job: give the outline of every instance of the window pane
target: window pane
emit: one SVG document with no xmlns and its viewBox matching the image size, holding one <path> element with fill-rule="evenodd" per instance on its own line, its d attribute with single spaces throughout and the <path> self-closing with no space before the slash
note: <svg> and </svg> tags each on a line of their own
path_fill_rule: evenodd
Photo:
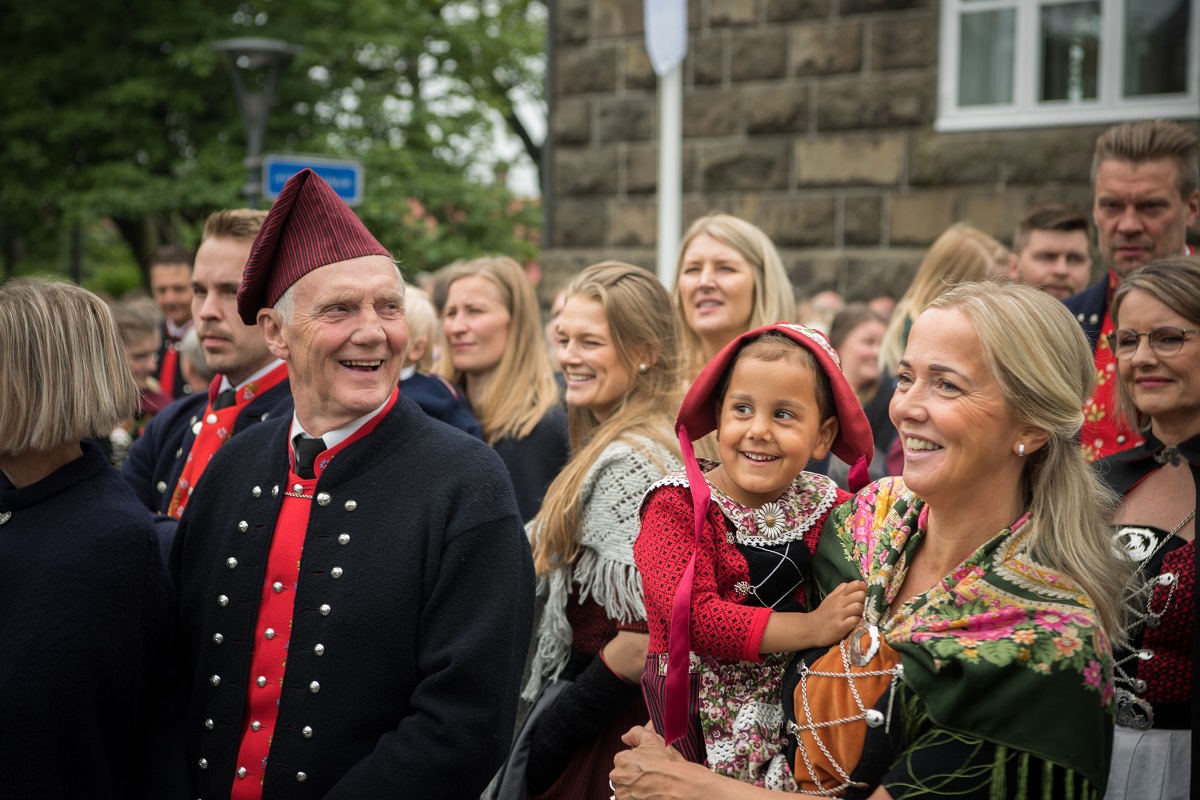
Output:
<svg viewBox="0 0 1200 800">
<path fill-rule="evenodd" d="M 1190 0 L 1125 0 L 1125 51 L 1123 93 L 1126 97 L 1187 92 L 1188 36 L 1190 25 Z"/>
<path fill-rule="evenodd" d="M 1098 94 L 1099 43 L 1101 31 L 1100 2 L 1083 2 L 1042 7 L 1041 12 L 1041 74 L 1039 99 L 1043 101 L 1078 101 L 1097 98 Z"/>
<path fill-rule="evenodd" d="M 961 17 L 958 102 L 961 107 L 978 105 L 1007 104 L 1013 101 L 1015 31 L 1015 9 L 964 13 Z"/>
</svg>

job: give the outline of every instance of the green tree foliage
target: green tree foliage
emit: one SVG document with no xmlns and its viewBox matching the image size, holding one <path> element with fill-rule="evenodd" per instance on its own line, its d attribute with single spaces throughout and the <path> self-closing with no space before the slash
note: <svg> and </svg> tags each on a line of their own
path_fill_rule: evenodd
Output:
<svg viewBox="0 0 1200 800">
<path fill-rule="evenodd" d="M 537 103 L 541 96 L 546 9 L 538 0 L 478 0 L 469 3 L 428 0 L 149 0 L 38 1 L 0 6 L 0 195 L 0 264 L 9 273 L 26 263 L 64 265 L 73 226 L 83 225 L 86 256 L 97 252 L 85 243 L 108 232 L 128 245 L 130 262 L 143 266 L 152 248 L 168 240 L 194 246 L 203 220 L 213 209 L 243 205 L 245 139 L 225 56 L 208 47 L 215 40 L 247 36 L 281 39 L 306 48 L 283 73 L 264 145 L 266 152 L 302 152 L 354 157 L 365 162 L 366 200 L 358 211 L 372 231 L 397 255 L 409 273 L 485 252 L 505 252 L 524 259 L 536 256 L 540 205 L 514 199 L 495 176 L 509 165 L 494 160 L 496 130 L 505 128 L 523 142 L 526 154 L 536 163 L 541 149 L 514 109 L 520 98 Z"/>
</svg>

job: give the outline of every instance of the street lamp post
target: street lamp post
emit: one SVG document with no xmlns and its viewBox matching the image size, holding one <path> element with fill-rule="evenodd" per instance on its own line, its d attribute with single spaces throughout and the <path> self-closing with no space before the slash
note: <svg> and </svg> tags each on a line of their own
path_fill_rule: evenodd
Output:
<svg viewBox="0 0 1200 800">
<path fill-rule="evenodd" d="M 242 190 L 251 208 L 257 208 L 262 192 L 262 147 L 271 107 L 275 101 L 280 73 L 304 48 L 280 40 L 261 38 L 235 38 L 215 42 L 209 46 L 214 50 L 225 53 L 230 63 L 235 92 L 247 139 L 247 155 L 243 162 L 248 172 L 248 181 Z M 248 82 L 244 74 L 254 72 L 257 80 Z"/>
</svg>

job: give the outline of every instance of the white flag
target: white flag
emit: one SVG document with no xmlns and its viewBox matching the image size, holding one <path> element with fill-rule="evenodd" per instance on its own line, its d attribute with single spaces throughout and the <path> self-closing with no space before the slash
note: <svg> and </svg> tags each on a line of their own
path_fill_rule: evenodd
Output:
<svg viewBox="0 0 1200 800">
<path fill-rule="evenodd" d="M 667 74 L 683 60 L 687 51 L 687 0 L 644 0 L 644 23 L 647 49 L 650 60 L 657 75 L 662 76 Z"/>
</svg>

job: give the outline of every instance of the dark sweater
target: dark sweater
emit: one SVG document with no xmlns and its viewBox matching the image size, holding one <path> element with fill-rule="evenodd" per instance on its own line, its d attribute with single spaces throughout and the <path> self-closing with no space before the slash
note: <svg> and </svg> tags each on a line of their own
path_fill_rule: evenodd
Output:
<svg viewBox="0 0 1200 800">
<path fill-rule="evenodd" d="M 83 455 L 30 486 L 17 489 L 0 472 L 0 796 L 15 798 L 130 798 L 135 792 L 139 749 L 168 626 L 169 586 L 148 515 L 94 443 L 86 442 Z"/>
<path fill-rule="evenodd" d="M 507 752 L 515 719 L 517 692 L 530 636 L 534 604 L 532 559 L 503 466 L 485 444 L 428 417 L 403 395 L 374 431 L 338 453 L 319 478 L 305 539 L 281 700 L 266 770 L 263 799 L 478 798 Z M 231 440 L 213 457 L 180 522 L 170 564 L 179 588 L 183 681 L 163 721 L 165 749 L 149 766 L 162 798 L 229 797 L 242 730 L 256 622 L 268 555 L 288 473 L 287 418 L 268 421 Z"/>
<path fill-rule="evenodd" d="M 521 439 L 507 438 L 496 441 L 494 448 L 503 461 L 509 472 L 522 519 L 525 523 L 533 519 L 539 510 L 547 488 L 565 465 L 570 457 L 570 443 L 565 409 L 556 406 L 548 411 L 527 437 Z"/>
</svg>

